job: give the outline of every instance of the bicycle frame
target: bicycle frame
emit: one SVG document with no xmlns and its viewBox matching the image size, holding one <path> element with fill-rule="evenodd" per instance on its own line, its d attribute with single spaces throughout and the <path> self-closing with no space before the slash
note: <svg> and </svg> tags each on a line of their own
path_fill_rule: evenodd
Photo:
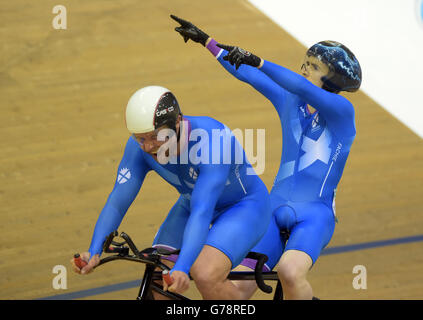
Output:
<svg viewBox="0 0 423 320">
<path fill-rule="evenodd" d="M 173 300 L 190 300 L 190 299 L 180 294 L 167 291 L 164 291 L 162 286 L 154 282 L 154 280 L 162 280 L 161 271 L 155 271 L 155 268 L 153 266 L 146 266 L 138 295 L 136 300 L 152 300 L 151 291 L 149 290 L 153 290 L 160 294 Z M 278 278 L 277 273 L 272 271 L 263 273 L 263 279 L 277 281 L 277 286 L 272 300 L 282 300 L 283 296 L 282 286 Z M 228 280 L 256 280 L 255 276 L 255 272 L 251 271 L 232 271 L 228 276 Z M 191 281 L 193 279 L 190 277 Z"/>
<path fill-rule="evenodd" d="M 191 300 L 180 294 L 167 291 L 164 291 L 162 286 L 153 280 L 162 280 L 162 272 L 155 269 L 170 270 L 168 266 L 161 262 L 161 258 L 172 254 L 176 254 L 180 251 L 166 251 L 162 249 L 149 248 L 139 251 L 129 236 L 125 233 L 121 232 L 120 237 L 124 239 L 124 242 L 116 242 L 112 240 L 118 236 L 118 232 L 114 230 L 107 238 L 103 247 L 104 252 L 109 253 L 118 253 L 115 255 L 106 257 L 100 260 L 99 266 L 115 260 L 124 260 L 142 263 L 146 265 L 143 278 L 141 282 L 137 300 L 153 300 L 152 290 L 160 294 L 171 299 L 178 300 Z M 267 256 L 259 253 L 251 252 L 246 257 L 257 260 L 255 271 L 231 271 L 227 278 L 230 280 L 255 280 L 259 288 L 263 291 L 270 294 L 274 288 L 265 284 L 263 280 L 277 281 L 276 289 L 272 300 L 282 300 L 283 296 L 283 292 L 282 287 L 276 272 L 262 272 L 263 265 L 267 260 Z M 133 255 L 128 254 L 130 249 L 133 253 Z"/>
</svg>

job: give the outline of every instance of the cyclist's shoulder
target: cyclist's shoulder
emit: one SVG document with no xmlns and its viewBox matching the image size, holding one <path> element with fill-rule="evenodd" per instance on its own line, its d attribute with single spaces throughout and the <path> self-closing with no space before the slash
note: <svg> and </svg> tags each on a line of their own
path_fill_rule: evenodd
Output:
<svg viewBox="0 0 423 320">
<path fill-rule="evenodd" d="M 353 105 L 347 98 L 343 96 L 338 94 L 333 95 L 334 99 L 332 103 L 334 104 L 329 115 L 327 112 L 323 115 L 328 124 L 335 132 L 340 138 L 345 137 L 350 137 L 355 136 L 356 132 L 355 121 L 355 109 Z"/>
<path fill-rule="evenodd" d="M 141 148 L 137 141 L 131 136 L 126 140 L 126 142 L 124 150 L 123 159 L 127 160 L 127 161 L 131 160 L 135 160 L 136 164 L 143 165 L 145 162 L 145 153 Z"/>
</svg>

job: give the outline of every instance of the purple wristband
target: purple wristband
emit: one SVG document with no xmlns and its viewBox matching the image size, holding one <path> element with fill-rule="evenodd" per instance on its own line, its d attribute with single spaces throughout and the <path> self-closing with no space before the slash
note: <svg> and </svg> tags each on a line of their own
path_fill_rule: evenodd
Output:
<svg viewBox="0 0 423 320">
<path fill-rule="evenodd" d="M 218 57 L 220 53 L 223 49 L 218 47 L 217 44 L 219 42 L 215 41 L 217 40 L 211 39 L 209 43 L 206 47 L 214 56 L 218 58 Z"/>
</svg>

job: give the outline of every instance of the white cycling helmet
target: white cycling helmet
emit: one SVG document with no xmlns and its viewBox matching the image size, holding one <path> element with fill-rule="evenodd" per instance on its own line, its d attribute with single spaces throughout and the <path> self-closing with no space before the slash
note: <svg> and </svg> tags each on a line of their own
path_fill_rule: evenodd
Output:
<svg viewBox="0 0 423 320">
<path fill-rule="evenodd" d="M 159 86 L 147 86 L 135 92 L 131 97 L 128 102 L 126 110 L 126 122 L 127 128 L 132 134 L 137 133 L 144 133 L 156 130 L 164 125 L 176 131 L 175 125 L 179 114 L 181 114 L 178 103 L 174 95 L 166 88 Z"/>
</svg>

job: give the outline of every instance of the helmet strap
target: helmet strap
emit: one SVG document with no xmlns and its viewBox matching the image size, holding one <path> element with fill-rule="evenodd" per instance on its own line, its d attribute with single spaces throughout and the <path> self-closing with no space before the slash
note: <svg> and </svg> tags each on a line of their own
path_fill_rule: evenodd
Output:
<svg viewBox="0 0 423 320">
<path fill-rule="evenodd" d="M 178 132 L 175 134 L 177 134 L 177 142 L 181 141 L 180 140 L 181 134 L 181 126 L 183 122 L 183 117 L 182 113 L 180 113 L 181 117 L 181 119 L 179 123 L 180 123 Z M 176 123 L 175 124 L 175 129 L 174 129 L 176 133 Z"/>
</svg>

